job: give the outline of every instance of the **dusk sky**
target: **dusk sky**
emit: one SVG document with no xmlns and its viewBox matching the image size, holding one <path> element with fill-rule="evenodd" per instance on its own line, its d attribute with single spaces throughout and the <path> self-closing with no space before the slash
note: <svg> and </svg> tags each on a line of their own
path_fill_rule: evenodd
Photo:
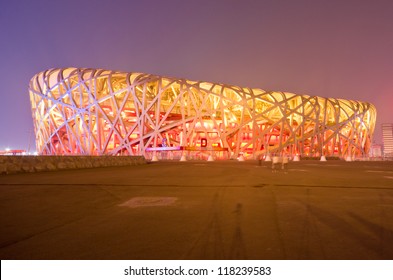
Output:
<svg viewBox="0 0 393 280">
<path fill-rule="evenodd" d="M 365 101 L 374 104 L 377 109 L 376 143 L 382 143 L 381 123 L 393 122 L 393 0 L 387 0 L 255 0 L 187 1 L 183 0 L 151 1 L 116 0 L 104 1 L 69 0 L 8 1 L 2 0 L 0 7 L 0 85 L 0 151 L 6 148 L 17 149 L 35 150 L 35 146 L 28 88 L 29 80 L 37 73 L 50 68 L 72 67 L 100 68 L 130 72 L 143 72 L 167 76 L 224 83 L 267 90 L 286 91 L 294 93 Z"/>
</svg>

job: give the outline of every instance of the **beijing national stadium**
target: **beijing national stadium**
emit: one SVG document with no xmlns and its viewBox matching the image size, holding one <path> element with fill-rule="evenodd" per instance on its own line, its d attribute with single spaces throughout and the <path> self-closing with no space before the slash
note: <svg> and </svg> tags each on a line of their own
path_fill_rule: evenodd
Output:
<svg viewBox="0 0 393 280">
<path fill-rule="evenodd" d="M 269 155 L 295 155 L 311 157 L 327 156 L 347 158 L 364 157 L 368 155 L 376 120 L 376 109 L 372 104 L 365 102 L 295 94 L 207 82 L 165 77 L 150 74 L 82 68 L 63 68 L 44 71 L 34 76 L 30 81 L 29 89 L 37 148 L 38 153 L 42 155 L 141 155 L 149 159 L 205 159 L 209 158 L 220 159 L 238 158 L 241 154 L 245 159 L 256 159 Z"/>
</svg>

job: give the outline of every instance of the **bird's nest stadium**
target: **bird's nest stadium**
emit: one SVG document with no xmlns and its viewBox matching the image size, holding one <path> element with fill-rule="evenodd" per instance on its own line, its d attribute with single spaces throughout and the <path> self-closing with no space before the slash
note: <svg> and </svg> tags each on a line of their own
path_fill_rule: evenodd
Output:
<svg viewBox="0 0 393 280">
<path fill-rule="evenodd" d="M 285 92 L 268 91 L 224 84 L 165 77 L 156 75 L 140 73 L 129 73 L 99 69 L 74 68 L 44 70 L 30 80 L 29 89 L 38 154 L 46 155 L 142 155 L 149 159 L 175 159 L 179 158 L 198 159 L 222 159 L 242 157 L 256 159 L 262 156 L 277 154 L 292 156 L 296 155 L 314 157 L 325 156 L 348 157 L 363 157 L 368 155 L 376 120 L 376 108 L 371 104 L 366 102 L 302 95 Z"/>
</svg>

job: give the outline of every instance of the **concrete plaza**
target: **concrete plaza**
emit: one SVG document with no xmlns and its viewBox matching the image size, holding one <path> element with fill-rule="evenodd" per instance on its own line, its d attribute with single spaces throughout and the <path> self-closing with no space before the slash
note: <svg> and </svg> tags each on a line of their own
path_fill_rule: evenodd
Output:
<svg viewBox="0 0 393 280">
<path fill-rule="evenodd" d="M 7 259 L 349 259 L 393 259 L 393 162 L 345 162 L 337 160 L 323 162 L 309 161 L 289 162 L 287 170 L 272 171 L 270 163 L 253 161 L 221 161 L 157 162 L 144 165 L 121 167 L 112 167 L 5 175 L 0 175 L 0 259 Z"/>
</svg>

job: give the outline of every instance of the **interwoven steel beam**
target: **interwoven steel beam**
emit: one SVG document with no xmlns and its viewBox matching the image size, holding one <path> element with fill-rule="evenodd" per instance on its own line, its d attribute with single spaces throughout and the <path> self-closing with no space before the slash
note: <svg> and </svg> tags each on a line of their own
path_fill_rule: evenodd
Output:
<svg viewBox="0 0 393 280">
<path fill-rule="evenodd" d="M 69 155 L 67 154 L 115 155 L 122 154 L 151 156 L 162 151 L 179 150 L 190 153 L 209 153 L 217 157 L 225 157 L 223 151 L 228 151 L 229 156 L 236 157 L 241 154 L 249 158 L 256 158 L 264 154 L 279 154 L 317 156 L 339 156 L 344 157 L 367 156 L 375 124 L 376 110 L 373 105 L 365 102 L 301 95 L 284 92 L 275 92 L 214 83 L 172 78 L 140 73 L 128 73 L 98 69 L 74 68 L 52 69 L 37 74 L 30 82 L 29 89 L 35 130 L 37 150 L 40 154 Z"/>
</svg>

